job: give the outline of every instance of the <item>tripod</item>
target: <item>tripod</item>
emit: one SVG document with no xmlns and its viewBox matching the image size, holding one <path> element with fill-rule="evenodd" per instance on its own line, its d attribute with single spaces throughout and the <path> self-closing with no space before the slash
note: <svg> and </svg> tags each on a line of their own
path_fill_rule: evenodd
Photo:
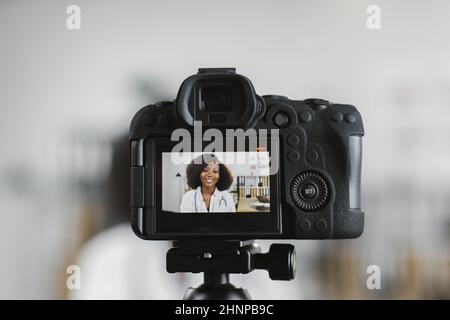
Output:
<svg viewBox="0 0 450 320">
<path fill-rule="evenodd" d="M 269 271 L 269 277 L 273 280 L 293 280 L 295 273 L 295 247 L 289 244 L 272 244 L 268 253 L 261 253 L 261 248 L 253 241 L 187 241 L 176 241 L 173 248 L 168 251 L 166 257 L 166 268 L 169 273 L 182 272 L 204 273 L 204 283 L 197 288 L 188 288 L 183 299 L 188 300 L 251 300 L 247 289 L 235 287 L 229 280 L 229 274 L 246 274 L 256 269 L 263 269 Z"/>
</svg>

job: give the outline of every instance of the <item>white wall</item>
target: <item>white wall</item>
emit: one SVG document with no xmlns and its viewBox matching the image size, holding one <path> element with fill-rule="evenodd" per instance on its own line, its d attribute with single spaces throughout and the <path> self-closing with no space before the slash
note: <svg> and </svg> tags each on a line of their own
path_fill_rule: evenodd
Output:
<svg viewBox="0 0 450 320">
<path fill-rule="evenodd" d="M 171 153 L 163 153 L 162 158 L 162 175 L 163 179 L 162 184 L 162 206 L 164 210 L 175 212 L 179 212 L 182 196 L 184 194 L 187 183 L 186 176 L 186 164 L 175 164 L 171 159 Z M 180 177 L 177 177 L 177 174 L 180 174 Z"/>
</svg>

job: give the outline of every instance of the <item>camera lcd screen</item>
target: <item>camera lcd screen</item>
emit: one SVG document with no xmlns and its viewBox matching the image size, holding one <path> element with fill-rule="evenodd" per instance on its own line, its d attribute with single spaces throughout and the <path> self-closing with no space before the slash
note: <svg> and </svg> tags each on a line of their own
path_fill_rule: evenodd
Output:
<svg viewBox="0 0 450 320">
<path fill-rule="evenodd" d="M 229 213 L 235 215 L 247 213 L 258 214 L 269 214 L 271 209 L 270 198 L 270 156 L 268 151 L 250 152 L 222 152 L 212 153 L 190 152 L 180 153 L 162 152 L 162 208 L 163 212 L 177 213 L 200 214 Z"/>
</svg>

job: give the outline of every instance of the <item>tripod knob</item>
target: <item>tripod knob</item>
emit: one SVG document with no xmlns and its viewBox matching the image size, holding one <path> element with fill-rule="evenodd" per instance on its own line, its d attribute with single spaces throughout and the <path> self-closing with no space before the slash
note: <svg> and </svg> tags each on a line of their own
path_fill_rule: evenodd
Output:
<svg viewBox="0 0 450 320">
<path fill-rule="evenodd" d="M 296 267 L 296 263 L 295 246 L 288 244 L 271 244 L 268 254 L 268 269 L 269 275 L 272 280 L 290 280 L 294 279 L 295 275 Z"/>
<path fill-rule="evenodd" d="M 268 271 L 269 275 L 272 280 L 290 280 L 294 279 L 296 270 L 296 263 L 295 246 L 288 244 L 272 244 L 270 247 L 269 252 L 265 254 L 255 254 L 255 268 L 260 269 L 264 269 Z"/>
</svg>

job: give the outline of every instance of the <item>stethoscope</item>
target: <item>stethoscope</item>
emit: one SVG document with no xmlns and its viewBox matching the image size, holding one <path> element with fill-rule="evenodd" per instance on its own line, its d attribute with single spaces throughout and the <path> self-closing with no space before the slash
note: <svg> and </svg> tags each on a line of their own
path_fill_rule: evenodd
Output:
<svg viewBox="0 0 450 320">
<path fill-rule="evenodd" d="M 199 212 L 197 210 L 197 199 L 198 189 L 195 190 L 194 198 L 195 212 Z M 227 206 L 227 202 L 223 195 L 221 195 L 221 199 L 219 201 L 219 207 L 221 206 L 222 202 L 222 200 L 225 205 L 226 208 Z M 209 212 L 214 212 L 214 210 L 209 210 Z M 213 209 L 215 209 L 214 207 Z"/>
</svg>

